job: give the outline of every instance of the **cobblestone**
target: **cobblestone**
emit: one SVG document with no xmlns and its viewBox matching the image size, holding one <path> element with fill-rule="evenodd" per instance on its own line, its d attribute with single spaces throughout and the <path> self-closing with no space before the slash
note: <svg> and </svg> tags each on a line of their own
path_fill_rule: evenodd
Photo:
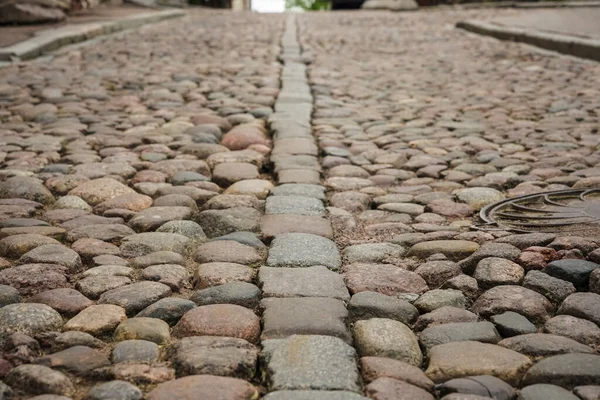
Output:
<svg viewBox="0 0 600 400">
<path fill-rule="evenodd" d="M 540 52 L 524 45 L 480 37 L 452 28 L 458 20 L 510 17 L 525 11 L 503 9 L 473 10 L 441 8 L 407 14 L 381 11 L 265 15 L 189 8 L 185 17 L 98 40 L 91 46 L 68 47 L 41 60 L 5 65 L 0 71 L 0 372 L 15 398 L 57 394 L 73 398 L 190 399 L 270 399 L 453 398 L 475 398 L 473 382 L 491 392 L 535 398 L 551 383 L 583 398 L 596 398 L 598 378 L 600 242 L 592 236 L 565 236 L 556 232 L 523 233 L 471 228 L 480 223 L 474 213 L 490 202 L 529 193 L 597 185 L 600 174 L 598 149 L 599 65 L 594 63 Z"/>
</svg>

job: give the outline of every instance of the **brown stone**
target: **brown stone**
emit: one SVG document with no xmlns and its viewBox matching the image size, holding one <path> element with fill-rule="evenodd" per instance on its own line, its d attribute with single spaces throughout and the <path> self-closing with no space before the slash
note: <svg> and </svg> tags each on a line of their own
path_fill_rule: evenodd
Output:
<svg viewBox="0 0 600 400">
<path fill-rule="evenodd" d="M 177 337 L 200 336 L 220 336 L 242 338 L 254 344 L 258 341 L 260 333 L 260 319 L 249 309 L 237 305 L 219 304 L 198 307 L 187 312 L 173 329 L 173 336 Z"/>
<path fill-rule="evenodd" d="M 68 316 L 75 315 L 94 303 L 76 290 L 68 288 L 59 288 L 57 289 L 49 290 L 38 294 L 28 300 L 28 302 L 45 304 L 51 307 L 60 313 Z"/>
<path fill-rule="evenodd" d="M 360 365 L 364 381 L 368 383 L 383 377 L 387 377 L 406 382 L 412 385 L 417 386 L 425 390 L 430 391 L 434 388 L 434 384 L 424 373 L 421 369 L 410 364 L 401 361 L 388 358 L 376 357 L 369 356 L 360 358 Z"/>
<path fill-rule="evenodd" d="M 207 375 L 194 375 L 163 383 L 153 390 L 147 396 L 147 400 L 197 400 L 200 393 L 203 400 L 251 400 L 257 398 L 258 394 L 256 388 L 249 383 L 240 379 Z"/>
<path fill-rule="evenodd" d="M 428 290 L 426 282 L 418 274 L 403 269 L 394 265 L 388 264 L 351 264 L 342 268 L 342 272 L 347 286 L 352 294 L 365 291 L 378 292 L 387 295 L 393 296 L 404 293 L 422 293 Z"/>
<path fill-rule="evenodd" d="M 434 400 L 434 397 L 428 392 L 418 387 L 405 382 L 387 377 L 383 377 L 377 379 L 369 384 L 365 388 L 365 393 L 370 399 L 379 400 Z"/>
<path fill-rule="evenodd" d="M 231 282 L 236 282 L 238 281 L 251 283 L 254 272 L 251 268 L 241 264 L 218 262 L 208 263 L 199 265 L 194 278 L 195 286 L 197 289 L 201 289 L 213 286 L 222 285 Z"/>
<path fill-rule="evenodd" d="M 471 309 L 474 312 L 486 318 L 507 311 L 513 311 L 525 316 L 530 320 L 536 323 L 543 323 L 550 317 L 554 310 L 552 304 L 542 295 L 529 289 L 524 288 L 520 286 L 507 285 L 503 286 L 497 286 L 485 292 L 476 300 Z"/>
</svg>

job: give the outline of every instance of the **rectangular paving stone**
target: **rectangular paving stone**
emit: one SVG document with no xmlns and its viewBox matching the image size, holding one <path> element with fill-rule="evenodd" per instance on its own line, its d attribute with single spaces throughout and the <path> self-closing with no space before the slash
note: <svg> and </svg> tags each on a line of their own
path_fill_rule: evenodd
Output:
<svg viewBox="0 0 600 400">
<path fill-rule="evenodd" d="M 284 184 L 276 187 L 271 190 L 270 195 L 279 196 L 299 196 L 312 197 L 321 200 L 325 200 L 325 187 L 321 185 L 301 184 Z"/>
<path fill-rule="evenodd" d="M 353 348 L 340 339 L 329 336 L 294 335 L 286 339 L 264 341 L 261 356 L 267 367 L 267 384 L 271 391 L 286 390 L 344 390 L 354 392 L 360 392 L 359 375 L 355 360 L 356 353 Z"/>
<path fill-rule="evenodd" d="M 263 291 L 263 297 L 320 297 L 333 298 L 345 301 L 350 300 L 350 296 L 341 275 L 322 266 L 316 266 L 305 268 L 286 268 L 260 267 L 258 278 Z"/>
<path fill-rule="evenodd" d="M 330 269 L 335 270 L 339 269 L 341 265 L 341 259 L 338 248 L 334 242 L 328 239 L 315 235 L 300 233 L 289 233 L 276 236 L 271 245 L 267 261 L 267 265 L 273 267 L 309 267 L 319 265 L 323 265 Z"/>
<path fill-rule="evenodd" d="M 325 216 L 325 208 L 322 201 L 314 198 L 299 196 L 272 196 L 267 199 L 265 205 L 265 214 L 268 215 L 283 214 L 307 216 Z"/>
<path fill-rule="evenodd" d="M 284 338 L 295 334 L 336 336 L 347 342 L 351 342 L 352 338 L 346 327 L 345 323 L 348 313 L 343 302 L 339 300 L 330 298 L 266 298 L 261 301 L 261 306 L 264 310 L 263 315 L 263 329 L 261 340 Z"/>
<path fill-rule="evenodd" d="M 333 232 L 331 224 L 328 219 L 317 216 L 289 215 L 290 214 L 275 214 L 273 215 L 263 215 L 260 222 L 260 229 L 261 233 L 264 238 L 272 238 L 278 235 L 288 233 L 303 233 L 317 235 L 329 238 L 333 238 Z"/>
<path fill-rule="evenodd" d="M 279 184 L 295 183 L 300 184 L 321 184 L 321 177 L 320 172 L 316 170 L 306 169 L 287 169 L 277 173 L 278 181 Z"/>
<path fill-rule="evenodd" d="M 282 139 L 275 140 L 274 144 L 274 148 L 271 154 L 274 155 L 282 154 L 303 155 L 301 154 L 307 155 L 318 156 L 318 149 L 313 138 L 284 138 Z"/>
</svg>

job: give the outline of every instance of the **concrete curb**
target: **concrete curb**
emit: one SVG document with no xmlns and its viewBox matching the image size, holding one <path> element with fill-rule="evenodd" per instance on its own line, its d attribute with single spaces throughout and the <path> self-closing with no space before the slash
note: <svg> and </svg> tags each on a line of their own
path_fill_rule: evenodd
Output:
<svg viewBox="0 0 600 400">
<path fill-rule="evenodd" d="M 491 36 L 499 39 L 525 43 L 549 50 L 578 57 L 600 61 L 600 40 L 546 32 L 530 29 L 506 26 L 491 23 L 475 21 L 463 21 L 457 23 L 456 27 L 479 34 Z"/>
<path fill-rule="evenodd" d="M 111 21 L 102 22 L 69 26 L 52 31 L 45 31 L 30 39 L 13 45 L 8 47 L 0 48 L 0 61 L 17 61 L 31 59 L 41 55 L 46 52 L 55 50 L 66 45 L 72 44 L 85 41 L 95 37 L 138 27 L 146 24 L 158 22 L 167 19 L 184 16 L 186 12 L 179 10 L 167 10 L 163 11 L 146 13 Z"/>
</svg>

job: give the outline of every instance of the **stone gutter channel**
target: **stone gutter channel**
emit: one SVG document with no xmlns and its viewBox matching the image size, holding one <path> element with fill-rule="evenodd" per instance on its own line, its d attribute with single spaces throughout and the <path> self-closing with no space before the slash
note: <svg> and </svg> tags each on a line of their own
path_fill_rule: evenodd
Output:
<svg viewBox="0 0 600 400">
<path fill-rule="evenodd" d="M 298 39 L 295 15 L 287 18 L 280 59 L 282 63 L 281 88 L 270 123 L 274 144 L 271 158 L 278 183 L 265 203 L 265 214 L 261 222 L 261 231 L 266 238 L 273 237 L 266 265 L 259 269 L 258 280 L 262 288 L 263 329 L 261 339 L 263 349 L 260 357 L 264 380 L 269 392 L 265 400 L 332 399 L 330 391 L 336 391 L 336 399 L 365 399 L 360 394 L 362 390 L 351 336 L 346 325 L 348 313 L 345 303 L 351 299 L 342 277 L 337 271 L 341 268 L 341 256 L 336 244 L 331 240 L 333 233 L 330 221 L 325 218 L 325 188 L 321 183 L 321 169 L 316 141 L 311 128 L 313 101 L 307 77 L 307 69 Z"/>
</svg>

